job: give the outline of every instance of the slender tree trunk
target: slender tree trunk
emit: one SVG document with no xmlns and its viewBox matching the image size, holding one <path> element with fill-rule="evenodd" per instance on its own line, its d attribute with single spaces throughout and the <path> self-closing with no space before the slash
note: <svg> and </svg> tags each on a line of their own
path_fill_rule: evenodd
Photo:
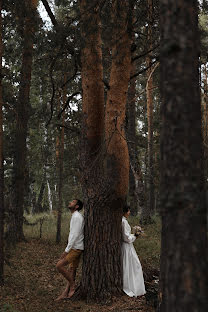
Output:
<svg viewBox="0 0 208 312">
<path fill-rule="evenodd" d="M 3 156 L 3 113 L 2 109 L 3 105 L 2 90 L 2 57 L 3 53 L 2 32 L 2 14 L 1 16 L 2 10 L 2 0 L 0 0 L 0 285 L 4 285 L 4 177 Z"/>
<path fill-rule="evenodd" d="M 153 152 L 153 90 L 153 83 L 152 68 L 150 67 L 147 71 L 146 97 L 147 99 L 147 121 L 148 125 L 147 148 L 147 200 L 146 207 L 142 210 L 141 223 L 149 223 L 151 220 L 151 216 L 154 211 L 154 205 L 155 201 L 154 196 L 154 175 Z M 148 17 L 147 40 L 147 50 L 152 50 L 152 34 L 153 12 L 153 5 L 152 0 L 148 0 Z M 146 56 L 146 62 L 148 68 L 152 61 L 152 51 Z"/>
<path fill-rule="evenodd" d="M 53 205 L 51 191 L 50 185 L 48 179 L 47 181 L 48 193 L 48 197 L 49 207 L 50 213 L 51 213 L 53 209 Z"/>
<path fill-rule="evenodd" d="M 141 224 L 152 223 L 151 216 L 155 210 L 155 192 L 154 177 L 154 173 L 153 166 L 154 168 L 154 164 L 153 137 L 153 103 L 152 94 L 150 95 L 150 89 L 152 93 L 153 83 L 152 76 L 159 63 L 156 63 L 149 73 L 146 86 L 147 96 L 147 114 L 148 132 L 147 149 L 145 157 L 146 161 L 145 160 L 146 168 L 146 191 L 148 199 L 146 203 L 146 207 L 143 207 L 142 211 L 141 220 Z M 149 86 L 149 81 L 151 81 L 151 82 Z"/>
<path fill-rule="evenodd" d="M 136 119 L 135 121 L 136 115 L 136 77 L 130 80 L 128 92 L 127 105 L 127 121 L 126 130 L 128 141 L 128 146 L 130 162 L 129 179 L 129 194 L 130 202 L 131 214 L 135 216 L 144 209 L 144 196 L 145 191 L 144 190 L 144 186 L 140 163 L 137 156 L 136 145 Z M 132 63 L 131 76 L 135 74 L 135 63 Z"/>
<path fill-rule="evenodd" d="M 58 174 L 59 178 L 58 187 L 58 207 L 57 224 L 56 243 L 59 243 L 61 240 L 61 225 L 62 209 L 62 205 L 63 199 L 62 201 L 63 182 L 63 167 L 64 147 L 64 131 L 65 119 L 65 115 L 63 111 L 62 118 L 62 126 L 60 134 L 59 147 L 58 145 L 59 152 L 58 154 L 59 156 L 57 160 L 58 166 Z M 65 86 L 63 92 L 63 103 L 66 103 L 66 75 L 65 73 L 64 82 L 65 82 Z"/>
<path fill-rule="evenodd" d="M 204 192 L 202 139 L 199 80 L 199 54 L 198 9 L 196 0 L 189 1 L 161 0 L 161 74 L 160 78 L 161 84 L 162 106 L 161 110 L 162 118 L 161 147 L 161 190 L 160 195 L 161 203 L 162 227 L 161 278 L 162 301 L 160 307 L 160 312 L 193 311 L 207 312 L 208 277 L 207 264 L 207 232 L 205 199 Z"/>
<path fill-rule="evenodd" d="M 40 189 L 38 198 L 35 209 L 35 213 L 38 213 L 43 212 L 43 208 L 42 204 L 43 200 L 44 192 L 46 184 L 46 173 L 44 173 L 43 178 Z"/>
<path fill-rule="evenodd" d="M 205 175 L 207 178 L 208 174 L 208 90 L 207 75 L 207 71 L 206 64 L 204 65 L 203 76 L 203 90 L 202 103 L 202 107 L 203 125 L 203 133 L 204 149 L 205 167 Z"/>
<path fill-rule="evenodd" d="M 27 157 L 26 159 L 27 151 L 26 141 L 27 137 L 27 127 L 29 116 L 29 98 L 31 81 L 32 61 L 33 46 L 34 34 L 34 14 L 36 11 L 37 4 L 37 0 L 30 0 L 26 5 L 26 9 L 27 15 L 24 22 L 24 32 L 22 64 L 20 80 L 20 86 L 18 100 L 16 110 L 16 122 L 15 145 L 14 168 L 14 184 L 13 213 L 13 217 L 14 221 L 13 224 L 15 228 L 10 228 L 10 239 L 14 242 L 19 240 L 24 239 L 23 228 L 24 199 L 26 167 Z"/>
</svg>

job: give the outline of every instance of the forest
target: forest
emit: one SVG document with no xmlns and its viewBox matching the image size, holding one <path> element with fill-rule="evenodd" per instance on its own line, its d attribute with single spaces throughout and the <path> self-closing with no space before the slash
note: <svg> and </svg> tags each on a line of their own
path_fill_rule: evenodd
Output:
<svg viewBox="0 0 208 312">
<path fill-rule="evenodd" d="M 208 305 L 208 254 L 207 250 L 208 194 L 208 4 L 206 0 L 6 0 L 0 0 L 0 268 L 0 312 L 39 312 L 65 311 L 160 312 L 206 312 Z M 69 201 L 80 198 L 84 204 L 84 250 L 76 278 L 76 291 L 71 300 L 54 301 L 64 286 L 64 281 L 56 269 L 56 264 L 67 243 L 71 215 L 68 210 Z M 143 234 L 135 241 L 134 246 L 142 265 L 146 294 L 139 297 L 128 297 L 123 292 L 121 256 L 121 224 L 123 209 L 127 204 L 130 208 L 129 223 L 131 227 L 140 226 Z"/>
</svg>

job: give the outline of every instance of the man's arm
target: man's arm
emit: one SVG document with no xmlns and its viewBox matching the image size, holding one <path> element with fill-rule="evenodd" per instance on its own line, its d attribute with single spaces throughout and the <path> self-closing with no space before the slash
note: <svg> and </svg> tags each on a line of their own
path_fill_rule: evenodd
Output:
<svg viewBox="0 0 208 312">
<path fill-rule="evenodd" d="M 76 217 L 77 218 L 74 218 L 72 223 L 71 226 L 69 235 L 68 240 L 68 244 L 65 250 L 66 253 L 68 253 L 73 246 L 80 233 L 80 232 L 82 225 L 82 220 L 80 218 Z"/>
</svg>

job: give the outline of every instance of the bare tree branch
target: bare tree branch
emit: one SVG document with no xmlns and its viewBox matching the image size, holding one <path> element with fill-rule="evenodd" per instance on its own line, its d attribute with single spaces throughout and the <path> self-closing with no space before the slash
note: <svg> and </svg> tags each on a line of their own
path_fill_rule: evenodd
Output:
<svg viewBox="0 0 208 312">
<path fill-rule="evenodd" d="M 41 0 L 51 20 L 51 21 L 55 28 L 56 26 L 57 28 L 58 24 L 54 15 L 47 1 L 48 0 Z"/>
<path fill-rule="evenodd" d="M 81 92 L 79 91 L 74 92 L 71 96 L 70 95 L 66 102 L 62 110 L 59 112 L 58 116 L 59 120 L 62 114 L 68 106 L 70 102 L 73 98 L 74 97 L 77 95 L 81 94 Z"/>
<path fill-rule="evenodd" d="M 151 62 L 149 66 L 146 67 L 140 71 L 131 76 L 130 79 L 132 79 L 143 73 L 153 66 L 157 61 L 158 63 L 158 59 L 154 60 L 156 61 Z"/>
<path fill-rule="evenodd" d="M 136 56 L 132 58 L 132 62 L 133 62 L 138 59 L 143 57 L 155 50 L 155 49 L 159 47 L 159 44 L 158 44 L 150 50 L 147 51 L 142 54 Z"/>
</svg>

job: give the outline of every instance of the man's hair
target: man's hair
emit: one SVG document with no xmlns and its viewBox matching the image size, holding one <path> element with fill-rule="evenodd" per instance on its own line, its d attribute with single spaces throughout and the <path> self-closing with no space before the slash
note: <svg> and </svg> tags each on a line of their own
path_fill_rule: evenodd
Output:
<svg viewBox="0 0 208 312">
<path fill-rule="evenodd" d="M 124 215 L 126 213 L 130 210 L 130 207 L 128 205 L 124 205 L 123 210 Z"/>
<path fill-rule="evenodd" d="M 78 202 L 75 204 L 79 206 L 80 207 L 76 209 L 79 211 L 83 208 L 83 202 L 81 200 L 77 199 L 74 199 Z"/>
</svg>

